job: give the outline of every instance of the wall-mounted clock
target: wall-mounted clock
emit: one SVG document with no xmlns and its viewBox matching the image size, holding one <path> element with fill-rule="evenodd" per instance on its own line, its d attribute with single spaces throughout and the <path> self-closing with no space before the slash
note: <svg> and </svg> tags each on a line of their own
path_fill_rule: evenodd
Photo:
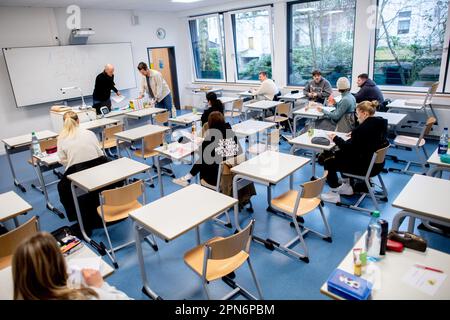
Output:
<svg viewBox="0 0 450 320">
<path fill-rule="evenodd" d="M 165 29 L 161 28 L 158 28 L 156 32 L 157 37 L 162 40 L 163 38 L 164 40 L 166 36 L 166 32 Z"/>
</svg>

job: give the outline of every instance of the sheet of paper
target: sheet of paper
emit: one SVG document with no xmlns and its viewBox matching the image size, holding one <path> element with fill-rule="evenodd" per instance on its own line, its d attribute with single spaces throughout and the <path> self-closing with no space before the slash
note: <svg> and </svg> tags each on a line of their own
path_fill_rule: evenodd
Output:
<svg viewBox="0 0 450 320">
<path fill-rule="evenodd" d="M 68 261 L 68 265 L 70 266 L 77 267 L 81 269 L 87 268 L 89 269 L 93 269 L 101 271 L 101 257 L 99 256 L 100 257 L 80 258 L 73 258 Z"/>
<path fill-rule="evenodd" d="M 112 96 L 111 97 L 111 101 L 112 99 L 115 103 L 119 103 L 122 102 L 125 98 L 125 96 L 121 95 L 120 96 L 114 95 Z"/>
<path fill-rule="evenodd" d="M 447 276 L 446 274 L 424 269 L 412 266 L 404 276 L 402 279 L 402 281 L 410 286 L 419 290 L 433 297 L 445 280 Z"/>
</svg>

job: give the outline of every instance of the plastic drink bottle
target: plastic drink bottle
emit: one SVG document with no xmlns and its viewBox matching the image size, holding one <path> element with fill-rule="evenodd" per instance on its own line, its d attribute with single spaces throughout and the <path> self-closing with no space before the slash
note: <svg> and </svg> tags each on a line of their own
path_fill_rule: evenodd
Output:
<svg viewBox="0 0 450 320">
<path fill-rule="evenodd" d="M 373 211 L 371 214 L 371 218 L 368 226 L 365 247 L 368 257 L 377 260 L 380 258 L 381 240 L 381 226 L 379 223 L 380 211 Z"/>
<path fill-rule="evenodd" d="M 33 131 L 31 135 L 32 136 L 31 145 L 32 150 L 32 154 L 37 156 L 41 154 L 41 150 L 39 142 L 35 132 Z"/>
<path fill-rule="evenodd" d="M 448 143 L 449 145 L 448 136 L 448 128 L 444 128 L 444 130 L 440 138 L 438 150 L 438 154 L 446 154 L 448 150 Z"/>
</svg>

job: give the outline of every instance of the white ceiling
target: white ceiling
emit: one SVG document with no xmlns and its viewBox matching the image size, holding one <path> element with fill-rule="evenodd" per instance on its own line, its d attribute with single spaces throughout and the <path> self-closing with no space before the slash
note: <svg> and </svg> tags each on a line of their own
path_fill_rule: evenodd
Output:
<svg viewBox="0 0 450 320">
<path fill-rule="evenodd" d="M 37 7 L 60 8 L 75 4 L 82 8 L 97 9 L 131 10 L 160 11 L 181 11 L 194 9 L 208 6 L 212 6 L 237 1 L 235 0 L 204 0 L 192 3 L 174 3 L 170 0 L 0 0 L 0 6 L 29 7 Z"/>
</svg>

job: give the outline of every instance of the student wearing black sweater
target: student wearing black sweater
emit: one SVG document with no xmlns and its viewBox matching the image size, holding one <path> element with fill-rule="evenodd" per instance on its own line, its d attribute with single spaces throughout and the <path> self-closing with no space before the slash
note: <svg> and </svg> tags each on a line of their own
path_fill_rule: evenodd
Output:
<svg viewBox="0 0 450 320">
<path fill-rule="evenodd" d="M 374 81 L 370 79 L 367 74 L 363 73 L 358 76 L 357 83 L 360 90 L 356 93 L 354 95 L 356 102 L 359 103 L 365 101 L 371 101 L 376 100 L 380 106 L 384 102 L 384 98 L 383 94 L 380 89 Z"/>
<path fill-rule="evenodd" d="M 228 158 L 232 158 L 242 153 L 241 149 L 236 136 L 234 134 L 229 123 L 226 123 L 222 113 L 215 111 L 210 114 L 208 118 L 208 129 L 201 147 L 201 157 L 193 166 L 188 174 L 178 179 L 174 179 L 173 182 L 182 186 L 187 186 L 192 178 L 199 174 L 201 179 L 205 180 L 208 184 L 216 186 L 217 182 L 218 171 L 220 163 Z"/>
<path fill-rule="evenodd" d="M 332 157 L 328 157 L 324 162 L 324 168 L 328 171 L 327 182 L 330 188 L 330 192 L 322 195 L 323 201 L 336 202 L 340 201 L 340 195 L 353 195 L 353 190 L 348 180 L 344 179 L 344 183 L 340 185 L 338 180 L 337 171 L 341 172 L 362 175 L 366 173 L 374 152 L 388 145 L 387 134 L 387 120 L 374 116 L 378 101 L 363 101 L 357 105 L 356 110 L 359 125 L 349 134 L 351 138 L 346 141 L 332 132 L 328 137 L 336 144 L 339 149 Z M 378 170 L 385 164 L 379 164 L 374 166 L 373 170 Z"/>
<path fill-rule="evenodd" d="M 107 64 L 104 69 L 104 71 L 97 76 L 95 81 L 95 85 L 93 93 L 93 106 L 96 110 L 98 115 L 100 112 L 100 107 L 107 106 L 110 110 L 111 106 L 111 99 L 110 101 L 111 90 L 114 91 L 117 96 L 120 96 L 121 94 L 115 86 L 114 79 L 114 66 L 110 64 Z"/>
<path fill-rule="evenodd" d="M 217 95 L 213 92 L 209 92 L 206 94 L 206 98 L 208 102 L 208 107 L 203 113 L 201 117 L 201 120 L 202 126 L 206 123 L 208 122 L 208 118 L 211 113 L 217 111 L 223 114 L 224 114 L 224 107 L 222 103 L 217 97 Z"/>
</svg>

